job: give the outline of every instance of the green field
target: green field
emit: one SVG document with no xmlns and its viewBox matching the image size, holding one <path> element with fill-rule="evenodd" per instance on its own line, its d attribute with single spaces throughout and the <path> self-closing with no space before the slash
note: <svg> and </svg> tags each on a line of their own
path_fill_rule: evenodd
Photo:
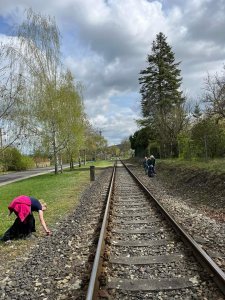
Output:
<svg viewBox="0 0 225 300">
<path fill-rule="evenodd" d="M 81 194 L 90 183 L 90 165 L 94 165 L 96 168 L 96 177 L 100 173 L 103 168 L 113 165 L 114 161 L 99 161 L 95 162 L 87 163 L 86 166 L 77 167 L 72 171 L 67 170 L 62 173 L 57 175 L 49 174 L 34 177 L 13 183 L 0 187 L 0 237 L 15 220 L 15 215 L 8 216 L 8 210 L 7 208 L 12 199 L 20 195 L 25 195 L 32 196 L 38 199 L 42 199 L 46 202 L 48 207 L 44 214 L 45 219 L 50 230 L 59 219 L 75 208 L 78 203 Z M 37 235 L 44 234 L 39 222 L 36 217 L 37 231 Z M 36 212 L 34 215 L 37 216 Z"/>
</svg>

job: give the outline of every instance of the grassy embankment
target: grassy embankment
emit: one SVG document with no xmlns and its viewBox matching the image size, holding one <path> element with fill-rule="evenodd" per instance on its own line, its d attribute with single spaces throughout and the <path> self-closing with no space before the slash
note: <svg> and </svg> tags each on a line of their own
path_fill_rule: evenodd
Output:
<svg viewBox="0 0 225 300">
<path fill-rule="evenodd" d="M 64 171 L 64 173 L 59 175 L 49 174 L 34 177 L 13 183 L 0 187 L 0 237 L 11 225 L 15 219 L 15 215 L 8 216 L 8 210 L 7 208 L 11 200 L 17 196 L 22 194 L 32 196 L 38 199 L 43 199 L 47 204 L 48 208 L 45 213 L 45 219 L 50 228 L 62 217 L 75 208 L 78 203 L 81 194 L 90 183 L 90 165 L 94 165 L 96 168 L 96 177 L 100 173 L 103 168 L 113 165 L 114 161 L 100 161 L 93 163 L 89 163 L 85 166 L 77 167 L 72 171 Z M 43 230 L 41 229 L 40 222 L 36 219 L 37 231 L 38 235 L 43 234 Z M 36 217 L 37 213 L 35 213 Z"/>
<path fill-rule="evenodd" d="M 176 159 L 167 159 L 163 160 L 159 160 L 155 162 L 157 163 L 166 165 L 169 167 L 181 167 L 194 169 L 199 170 L 214 172 L 214 173 L 221 174 L 225 172 L 225 159 L 216 159 L 205 161 L 187 161 Z"/>
</svg>

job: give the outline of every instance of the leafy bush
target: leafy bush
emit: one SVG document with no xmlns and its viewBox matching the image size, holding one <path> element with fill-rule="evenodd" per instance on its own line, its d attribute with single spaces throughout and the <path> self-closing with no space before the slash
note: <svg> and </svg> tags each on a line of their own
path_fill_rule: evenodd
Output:
<svg viewBox="0 0 225 300">
<path fill-rule="evenodd" d="M 5 150 L 3 155 L 2 156 L 2 164 L 4 165 L 4 169 L 10 171 L 19 171 L 34 167 L 35 164 L 34 163 L 33 159 L 27 156 L 21 154 L 18 149 L 11 147 L 10 147 Z"/>
<path fill-rule="evenodd" d="M 200 120 L 192 126 L 191 130 L 186 132 L 181 133 L 178 138 L 179 148 L 179 158 L 187 160 L 194 160 L 214 158 L 223 157 L 225 153 L 225 132 L 223 124 L 216 123 L 214 119 L 205 118 L 205 119 Z"/>
</svg>

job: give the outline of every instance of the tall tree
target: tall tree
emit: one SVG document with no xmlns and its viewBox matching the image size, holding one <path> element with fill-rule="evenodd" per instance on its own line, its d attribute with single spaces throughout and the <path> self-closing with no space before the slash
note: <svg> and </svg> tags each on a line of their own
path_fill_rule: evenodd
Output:
<svg viewBox="0 0 225 300">
<path fill-rule="evenodd" d="M 206 159 L 211 158 L 220 157 L 224 155 L 225 147 L 225 136 L 224 125 L 216 122 L 215 118 L 211 117 L 211 118 L 206 117 L 197 122 L 191 129 L 191 138 L 193 146 L 192 153 L 193 156 L 201 157 Z"/>
<path fill-rule="evenodd" d="M 107 141 L 101 134 L 98 129 L 93 128 L 89 122 L 86 122 L 86 129 L 85 138 L 86 136 L 85 144 L 85 148 L 87 152 L 87 154 L 91 155 L 91 157 L 95 159 L 100 158 L 105 158 L 107 147 Z"/>
<path fill-rule="evenodd" d="M 194 107 L 194 109 L 192 115 L 197 121 L 201 118 L 202 114 L 200 107 L 198 103 L 196 103 Z"/>
<path fill-rule="evenodd" d="M 36 148 L 42 144 L 43 148 L 48 150 L 50 155 L 54 158 L 55 168 L 55 173 L 58 173 L 58 157 L 65 148 L 70 152 L 70 159 L 81 141 L 83 133 L 83 127 L 84 111 L 80 87 L 74 83 L 74 79 L 70 71 L 64 71 L 61 60 L 60 49 L 60 34 L 54 19 L 49 16 L 44 16 L 29 9 L 25 20 L 18 28 L 16 43 L 9 46 L 7 51 L 8 57 L 21 64 L 18 66 L 20 83 L 19 88 L 14 87 L 15 93 L 23 90 L 23 97 L 26 101 L 20 114 L 16 111 L 15 115 L 19 115 L 25 125 L 27 125 L 27 133 L 35 138 Z"/>
<path fill-rule="evenodd" d="M 171 48 L 166 41 L 166 38 L 164 34 L 160 32 L 156 37 L 156 39 L 152 44 L 152 53 L 147 56 L 148 67 L 144 70 L 140 71 L 141 76 L 139 79 L 139 83 L 142 85 L 140 91 L 142 95 L 142 99 L 141 103 L 143 116 L 146 117 L 154 116 L 157 112 L 165 113 L 172 108 L 175 104 L 182 103 L 184 100 L 182 93 L 179 89 L 181 84 L 182 79 L 180 76 L 180 71 L 178 67 L 181 62 L 175 63 L 174 53 L 172 52 Z"/>
<path fill-rule="evenodd" d="M 70 168 L 73 169 L 74 167 L 74 159 L 78 158 L 79 150 L 84 144 L 84 136 L 86 124 L 86 116 L 84 112 L 84 108 L 82 98 L 82 86 L 79 84 L 75 85 L 73 75 L 68 69 L 65 75 L 65 82 L 63 86 L 62 84 L 61 91 L 61 97 L 66 104 L 64 113 L 66 117 L 64 120 L 64 125 L 61 129 L 61 135 L 64 136 L 66 143 L 66 151 L 69 158 L 70 164 Z"/>
<path fill-rule="evenodd" d="M 53 155 L 55 161 L 56 167 L 61 160 L 57 157 L 61 155 L 65 148 L 70 159 L 71 169 L 73 166 L 73 159 L 79 148 L 81 146 L 84 133 L 84 125 L 85 116 L 82 98 L 74 82 L 74 79 L 70 71 L 68 71 L 61 76 L 61 80 L 58 85 L 56 90 L 54 85 L 49 84 L 46 89 L 42 94 L 43 97 L 40 104 L 38 101 L 35 109 L 37 118 L 41 125 L 39 130 L 44 144 L 49 153 Z"/>
<path fill-rule="evenodd" d="M 131 143 L 129 139 L 130 138 L 124 138 L 121 142 L 120 147 L 121 151 L 121 155 L 125 156 L 129 156 L 130 153 L 131 155 Z"/>
<path fill-rule="evenodd" d="M 203 95 L 203 100 L 206 104 L 206 110 L 209 116 L 215 116 L 218 122 L 223 119 L 224 121 L 225 117 L 225 67 L 224 65 L 222 74 L 220 77 L 217 73 L 213 76 L 208 75 L 207 79 L 205 81 L 205 86 L 206 92 L 204 96 Z"/>
<path fill-rule="evenodd" d="M 27 94 L 28 94 L 29 102 L 24 111 L 24 115 L 28 119 L 27 124 L 29 124 L 28 132 L 37 135 L 44 124 L 40 124 L 40 110 L 40 106 L 45 106 L 48 110 L 49 115 L 55 116 L 55 120 L 59 121 L 58 114 L 59 107 L 57 103 L 55 108 L 55 100 L 58 96 L 62 71 L 62 65 L 60 59 L 60 33 L 53 18 L 36 13 L 32 9 L 28 9 L 26 18 L 18 28 L 17 37 L 18 38 L 14 46 L 9 48 L 8 53 L 21 63 L 21 68 L 23 71 L 23 78 L 26 82 L 26 86 L 29 87 Z M 56 136 L 56 123 L 52 122 L 50 127 L 52 140 L 52 144 L 54 149 L 55 173 L 57 173 L 57 162 L 58 144 Z"/>
<path fill-rule="evenodd" d="M 138 79 L 141 86 L 140 92 L 142 96 L 141 103 L 142 113 L 143 117 L 148 119 L 148 124 L 154 126 L 157 132 L 160 142 L 163 143 L 168 140 L 174 143 L 181 127 L 182 122 L 181 118 L 185 117 L 183 106 L 185 100 L 180 89 L 182 79 L 180 75 L 180 71 L 178 67 L 180 62 L 176 63 L 174 55 L 171 48 L 166 41 L 166 36 L 161 32 L 156 36 L 156 40 L 152 44 L 152 52 L 147 57 L 148 65 L 146 69 L 140 71 L 141 77 Z"/>
<path fill-rule="evenodd" d="M 60 151 L 66 147 L 66 138 L 61 135 L 64 122 L 66 118 L 65 109 L 66 103 L 62 96 L 62 85 L 64 85 L 65 77 L 61 62 L 60 47 L 60 34 L 54 19 L 49 16 L 46 16 L 36 13 L 30 9 L 27 12 L 27 19 L 19 26 L 18 33 L 18 39 L 19 49 L 15 47 L 11 50 L 24 66 L 26 77 L 30 81 L 29 96 L 30 102 L 27 108 L 26 113 L 30 126 L 29 131 L 36 135 L 44 136 L 46 143 L 49 144 L 49 149 L 53 155 L 55 166 L 55 173 L 58 173 L 58 155 Z"/>
<path fill-rule="evenodd" d="M 131 136 L 129 138 L 131 145 L 131 147 L 134 151 L 135 149 L 135 156 L 146 156 L 150 155 L 148 148 L 149 144 L 156 139 L 156 137 L 155 132 L 151 126 L 146 126 L 137 131 Z"/>
<path fill-rule="evenodd" d="M 23 111 L 27 103 L 25 95 L 25 88 L 23 79 L 21 75 L 21 70 L 19 70 L 17 62 L 14 61 L 13 58 L 8 55 L 8 48 L 12 45 L 10 44 L 0 44 L 0 153 L 4 151 L 8 147 L 17 143 L 23 132 L 25 123 L 23 117 Z"/>
</svg>

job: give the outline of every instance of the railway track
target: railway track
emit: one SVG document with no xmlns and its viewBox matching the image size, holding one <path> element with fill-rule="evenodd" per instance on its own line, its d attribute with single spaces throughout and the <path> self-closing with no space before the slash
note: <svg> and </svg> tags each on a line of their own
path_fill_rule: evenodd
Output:
<svg viewBox="0 0 225 300">
<path fill-rule="evenodd" d="M 225 299 L 225 275 L 205 252 L 171 218 L 155 199 L 151 197 L 146 189 L 138 183 L 120 162 L 114 170 L 101 231 L 86 299 L 182 299 Z"/>
</svg>

